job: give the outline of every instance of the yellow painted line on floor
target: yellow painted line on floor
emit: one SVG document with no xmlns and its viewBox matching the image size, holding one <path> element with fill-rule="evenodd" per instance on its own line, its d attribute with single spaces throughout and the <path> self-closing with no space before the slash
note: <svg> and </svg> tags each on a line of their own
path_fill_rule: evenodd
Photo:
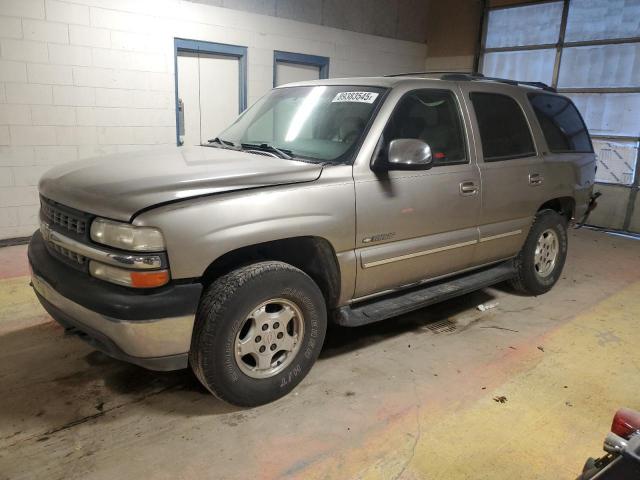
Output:
<svg viewBox="0 0 640 480">
<path fill-rule="evenodd" d="M 40 305 L 32 289 L 29 285 L 30 279 L 29 275 L 4 279 L 0 279 L 0 334 L 25 328 L 45 322 L 51 319 Z"/>
<path fill-rule="evenodd" d="M 371 431 L 369 436 L 351 448 L 326 457 L 296 474 L 296 478 L 313 479 L 493 479 L 575 479 L 587 457 L 602 455 L 602 441 L 609 429 L 613 413 L 622 406 L 640 409 L 640 359 L 637 348 L 640 341 L 640 282 L 637 282 L 534 341 L 545 351 L 526 359 L 523 366 L 504 381 L 488 389 L 473 401 L 461 400 L 459 404 L 433 405 L 428 403 L 429 394 L 415 387 L 415 404 L 387 422 L 386 426 Z M 494 401 L 497 396 L 505 396 L 505 404 Z"/>
<path fill-rule="evenodd" d="M 35 297 L 29 286 L 30 278 L 27 276 L 22 276 L 5 279 L 0 279 L 0 304 L 4 307 L 15 305 L 31 301 Z"/>
</svg>

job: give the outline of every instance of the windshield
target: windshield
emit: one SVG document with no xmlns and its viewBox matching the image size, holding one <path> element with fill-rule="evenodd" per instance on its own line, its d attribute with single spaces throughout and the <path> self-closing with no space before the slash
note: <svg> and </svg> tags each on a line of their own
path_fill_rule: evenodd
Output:
<svg viewBox="0 0 640 480">
<path fill-rule="evenodd" d="M 356 86 L 300 86 L 274 89 L 245 112 L 227 129 L 220 134 L 218 139 L 221 144 L 230 144 L 247 149 L 268 149 L 292 156 L 327 162 L 344 162 L 349 158 L 366 127 L 382 97 L 383 88 Z"/>
</svg>

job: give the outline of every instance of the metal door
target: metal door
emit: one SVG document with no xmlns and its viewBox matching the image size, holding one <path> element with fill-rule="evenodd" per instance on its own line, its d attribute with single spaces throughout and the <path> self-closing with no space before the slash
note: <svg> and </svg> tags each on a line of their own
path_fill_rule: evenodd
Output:
<svg viewBox="0 0 640 480">
<path fill-rule="evenodd" d="M 285 62 L 276 62 L 275 69 L 275 86 L 301 81 L 316 80 L 320 78 L 320 67 L 316 65 L 309 65 Z"/>
<path fill-rule="evenodd" d="M 203 53 L 180 52 L 177 58 L 178 76 L 178 96 L 181 103 L 183 123 L 180 127 L 182 145 L 199 145 L 216 136 L 221 131 L 233 122 L 239 113 L 239 78 L 240 60 L 236 57 Z"/>
</svg>

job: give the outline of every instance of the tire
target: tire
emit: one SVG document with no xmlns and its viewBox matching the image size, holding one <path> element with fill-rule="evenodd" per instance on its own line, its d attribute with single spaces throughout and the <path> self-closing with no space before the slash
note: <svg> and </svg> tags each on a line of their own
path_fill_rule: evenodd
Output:
<svg viewBox="0 0 640 480">
<path fill-rule="evenodd" d="M 539 295 L 547 292 L 553 287 L 560 277 L 566 259 L 568 243 L 567 232 L 567 221 L 565 217 L 552 210 L 541 210 L 536 216 L 524 245 L 515 260 L 516 276 L 511 282 L 513 288 L 519 292 L 530 295 Z M 554 256 L 553 252 L 554 238 L 557 249 Z M 540 255 L 536 256 L 536 251 L 539 247 Z"/>
<path fill-rule="evenodd" d="M 576 480 L 589 480 L 593 478 L 604 467 L 600 466 L 600 467 L 596 466 L 596 459 L 592 458 L 589 458 L 584 465 L 582 474 L 578 476 Z"/>
<path fill-rule="evenodd" d="M 313 280 L 302 271 L 286 263 L 275 261 L 265 261 L 239 268 L 219 278 L 207 288 L 201 299 L 195 321 L 189 360 L 196 377 L 209 391 L 222 400 L 238 406 L 249 407 L 261 405 L 275 400 L 289 393 L 308 373 L 320 353 L 327 329 L 327 313 L 323 295 Z"/>
</svg>

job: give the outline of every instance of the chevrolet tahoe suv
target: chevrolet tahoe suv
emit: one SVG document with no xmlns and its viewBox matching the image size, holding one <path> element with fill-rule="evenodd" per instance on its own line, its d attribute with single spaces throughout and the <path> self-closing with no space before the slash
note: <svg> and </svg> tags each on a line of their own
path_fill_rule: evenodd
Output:
<svg viewBox="0 0 640 480">
<path fill-rule="evenodd" d="M 526 294 L 539 295 L 551 289 L 560 276 L 567 255 L 567 224 L 590 211 L 596 161 L 587 128 L 572 101 L 543 84 L 486 78 L 476 74 L 409 74 L 380 78 L 347 78 L 302 82 L 273 89 L 206 145 L 122 154 L 65 164 L 52 169 L 39 181 L 41 226 L 28 245 L 33 287 L 40 302 L 56 321 L 110 356 L 155 370 L 191 369 L 208 390 L 225 401 L 242 406 L 260 405 L 286 395 L 305 377 L 320 353 L 329 320 L 350 327 L 383 320 L 505 280 Z"/>
</svg>

